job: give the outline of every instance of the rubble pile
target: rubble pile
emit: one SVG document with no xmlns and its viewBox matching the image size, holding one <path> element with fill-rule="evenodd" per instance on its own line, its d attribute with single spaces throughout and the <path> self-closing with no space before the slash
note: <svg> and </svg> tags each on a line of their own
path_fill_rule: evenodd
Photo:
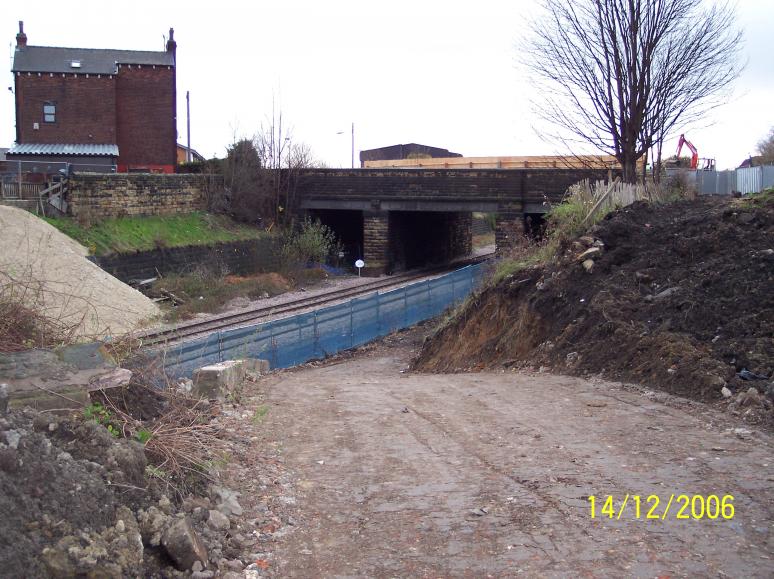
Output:
<svg viewBox="0 0 774 579">
<path fill-rule="evenodd" d="M 273 540 L 273 533 L 283 525 L 282 521 L 256 497 L 247 497 L 251 510 L 245 509 L 242 495 L 216 480 L 222 473 L 216 470 L 184 490 L 166 483 L 159 468 L 149 465 L 142 442 L 112 435 L 106 426 L 77 413 L 66 416 L 24 408 L 15 410 L 0 408 L 0 527 L 0 564 L 4 577 L 196 577 L 244 577 L 243 572 L 264 568 L 269 557 L 263 544 Z M 264 493 L 278 477 L 268 467 L 242 476 L 253 477 Z M 213 408 L 213 422 L 222 425 L 242 421 L 238 410 Z M 235 428 L 226 443 L 229 453 L 243 451 L 246 443 Z"/>
</svg>

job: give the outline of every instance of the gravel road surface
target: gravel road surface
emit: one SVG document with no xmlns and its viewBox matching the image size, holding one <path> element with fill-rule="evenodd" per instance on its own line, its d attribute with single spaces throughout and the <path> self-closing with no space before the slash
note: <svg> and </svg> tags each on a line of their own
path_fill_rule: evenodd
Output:
<svg viewBox="0 0 774 579">
<path fill-rule="evenodd" d="M 537 373 L 413 374 L 404 371 L 422 336 L 418 331 L 395 336 L 361 353 L 314 367 L 276 373 L 258 382 L 262 400 L 269 406 L 256 447 L 278 448 L 294 481 L 295 496 L 281 499 L 292 514 L 293 528 L 276 540 L 269 574 L 285 577 L 500 577 L 519 576 L 634 577 L 694 576 L 771 577 L 774 573 L 774 460 L 771 434 L 748 429 L 706 405 L 620 384 Z M 733 495 L 733 518 L 692 518 L 690 504 L 678 520 L 679 496 Z M 672 494 L 676 496 L 664 519 L 646 519 L 655 495 L 662 500 L 650 515 L 661 517 Z M 600 513 L 607 495 L 614 496 L 614 519 Z M 589 495 L 597 496 L 596 517 L 591 519 Z M 635 508 L 635 494 L 641 497 L 639 520 Z"/>
</svg>

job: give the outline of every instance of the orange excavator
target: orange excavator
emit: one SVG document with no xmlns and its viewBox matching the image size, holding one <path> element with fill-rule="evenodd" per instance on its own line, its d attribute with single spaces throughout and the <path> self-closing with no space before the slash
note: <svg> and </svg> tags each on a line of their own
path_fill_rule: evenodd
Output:
<svg viewBox="0 0 774 579">
<path fill-rule="evenodd" d="M 698 168 L 699 162 L 699 158 L 698 151 L 694 145 L 690 141 L 686 139 L 684 134 L 681 134 L 679 140 L 676 156 L 679 164 L 680 155 L 682 148 L 684 145 L 688 147 L 692 154 L 690 168 L 694 170 Z M 704 158 L 702 170 L 714 170 L 715 164 L 715 159 Z"/>
</svg>

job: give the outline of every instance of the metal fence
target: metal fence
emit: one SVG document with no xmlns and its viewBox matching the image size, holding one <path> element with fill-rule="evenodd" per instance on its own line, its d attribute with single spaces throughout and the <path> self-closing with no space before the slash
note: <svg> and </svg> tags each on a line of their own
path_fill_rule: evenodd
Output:
<svg viewBox="0 0 774 579">
<path fill-rule="evenodd" d="M 774 166 L 758 166 L 754 167 L 723 171 L 681 170 L 672 171 L 671 174 L 682 172 L 690 182 L 695 184 L 697 192 L 702 195 L 729 195 L 735 191 L 745 194 L 756 193 L 770 187 L 774 187 Z"/>
<path fill-rule="evenodd" d="M 755 193 L 774 186 L 774 166 L 759 166 L 736 170 L 736 190 L 744 194 Z"/>
<path fill-rule="evenodd" d="M 44 159 L 33 161 L 0 160 L 0 183 L 2 183 L 2 191 L 5 196 L 13 198 L 21 188 L 23 194 L 27 189 L 43 186 L 54 178 L 74 172 L 95 173 L 116 173 L 116 165 L 96 163 L 73 163 Z"/>
<path fill-rule="evenodd" d="M 736 188 L 736 171 L 732 170 L 724 171 L 696 171 L 696 189 L 699 194 L 704 195 L 730 195 Z"/>
<path fill-rule="evenodd" d="M 230 359 L 257 358 L 268 359 L 272 368 L 287 368 L 315 359 L 321 359 L 347 349 L 356 347 L 400 329 L 406 328 L 438 315 L 448 308 L 463 301 L 483 279 L 485 263 L 466 267 L 438 278 L 417 283 L 383 293 L 377 293 L 315 311 L 242 328 L 217 332 L 205 337 L 167 350 L 164 354 L 164 366 L 169 375 L 175 377 L 190 377 L 196 368 Z"/>
<path fill-rule="evenodd" d="M 37 200 L 41 191 L 46 187 L 46 183 L 8 182 L 0 181 L 0 197 L 10 199 L 33 199 Z"/>
</svg>

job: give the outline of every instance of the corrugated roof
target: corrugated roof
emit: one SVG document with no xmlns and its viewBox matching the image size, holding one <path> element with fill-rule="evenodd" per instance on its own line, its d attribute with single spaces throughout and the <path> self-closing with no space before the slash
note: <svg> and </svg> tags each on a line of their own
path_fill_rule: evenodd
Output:
<svg viewBox="0 0 774 579">
<path fill-rule="evenodd" d="M 85 156 L 113 156 L 117 157 L 119 153 L 117 144 L 40 144 L 26 143 L 24 144 L 15 144 L 7 153 L 7 155 L 62 155 Z"/>
<path fill-rule="evenodd" d="M 166 51 L 136 51 L 126 50 L 28 46 L 21 48 L 16 48 L 12 72 L 29 72 L 99 74 L 116 74 L 117 70 L 116 64 L 133 64 L 167 66 L 174 66 L 174 54 Z M 77 67 L 71 66 L 74 61 L 81 64 Z"/>
</svg>

